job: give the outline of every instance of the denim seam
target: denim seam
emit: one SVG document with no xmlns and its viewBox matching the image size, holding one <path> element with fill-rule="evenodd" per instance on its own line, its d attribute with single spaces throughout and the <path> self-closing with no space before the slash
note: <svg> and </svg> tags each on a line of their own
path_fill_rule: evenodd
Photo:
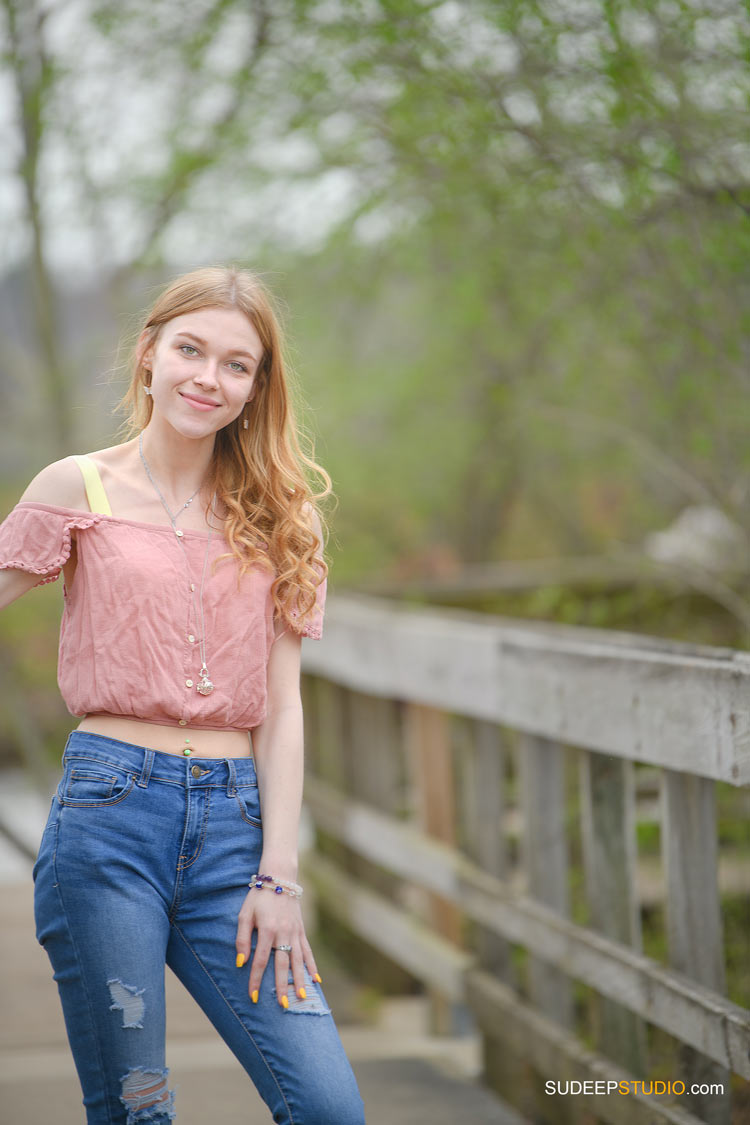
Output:
<svg viewBox="0 0 750 1125">
<path fill-rule="evenodd" d="M 72 762 L 77 761 L 85 761 L 118 769 L 128 774 L 131 774 L 131 769 L 120 761 L 105 755 L 95 755 L 93 756 L 79 752 L 69 751 L 62 763 L 63 769 Z"/>
<path fill-rule="evenodd" d="M 286 1108 L 289 1118 L 288 1125 L 295 1125 L 294 1118 L 285 1094 L 277 1076 L 264 1053 L 252 1033 L 202 961 L 200 956 L 187 939 L 177 923 L 173 923 L 174 929 L 193 956 L 225 1004 L 229 1009 L 255 1048 L 266 1067 L 268 1072 L 276 1086 Z"/>
<path fill-rule="evenodd" d="M 198 842 L 197 849 L 187 861 L 183 864 L 179 862 L 179 869 L 183 872 L 194 864 L 201 855 L 207 834 L 210 808 L 210 793 L 206 791 L 205 806 L 200 832 L 200 837 Z"/>
<path fill-rule="evenodd" d="M 71 944 L 80 976 L 82 989 L 85 995 L 92 1028 L 96 1026 L 96 1021 L 94 1017 L 94 1009 L 87 982 L 82 970 L 82 963 L 78 948 L 70 926 L 68 913 L 60 885 L 57 864 L 57 856 L 60 840 L 61 813 L 57 822 L 57 833 L 52 861 L 52 867 L 55 881 L 54 885 L 65 922 L 68 938 Z M 104 1075 L 106 1071 L 101 1053 L 100 1039 L 98 1035 L 94 1034 L 95 1051 L 97 1055 L 100 1075 Z M 108 1124 L 112 1125 L 110 1103 L 110 1093 L 105 1084 L 104 1085 L 107 1119 Z"/>
<path fill-rule="evenodd" d="M 249 813 L 246 812 L 244 807 L 241 793 L 237 791 L 233 799 L 237 802 L 242 820 L 256 828 L 262 829 L 263 825 L 262 820 L 259 818 L 251 817 Z"/>
<path fill-rule="evenodd" d="M 108 801 L 113 795 L 116 783 L 118 778 L 110 773 L 105 776 L 100 772 L 96 773 L 85 770 L 72 768 L 70 774 L 68 788 L 70 788 L 70 784 L 77 778 L 85 780 L 90 780 L 107 783 L 109 787 L 109 791 L 103 799 Z"/>
<path fill-rule="evenodd" d="M 116 769 L 132 777 L 138 783 L 139 774 L 134 774 L 132 768 L 107 755 L 91 755 L 78 751 L 69 751 L 62 764 L 63 771 L 70 762 L 86 761 L 110 768 Z M 156 781 L 184 788 L 218 788 L 226 790 L 227 782 L 207 782 L 198 786 L 188 784 L 182 779 L 171 778 L 159 775 L 154 766 L 149 777 L 149 784 Z M 258 787 L 257 777 L 251 781 L 237 781 L 237 789 Z"/>
<path fill-rule="evenodd" d="M 174 889 L 171 901 L 168 908 L 167 916 L 170 925 L 175 925 L 174 920 L 180 907 L 181 903 L 183 884 L 183 874 L 184 868 L 181 867 L 178 859 Z"/>
<path fill-rule="evenodd" d="M 62 804 L 69 807 L 75 808 L 107 807 L 120 803 L 129 796 L 133 789 L 135 778 L 130 774 L 126 789 L 115 797 L 106 798 L 101 800 L 88 800 L 63 796 L 59 798 Z"/>
</svg>

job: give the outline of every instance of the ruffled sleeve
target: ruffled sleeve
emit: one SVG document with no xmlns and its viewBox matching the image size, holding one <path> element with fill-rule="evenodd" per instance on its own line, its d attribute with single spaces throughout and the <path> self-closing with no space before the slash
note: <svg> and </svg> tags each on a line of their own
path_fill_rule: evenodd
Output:
<svg viewBox="0 0 750 1125">
<path fill-rule="evenodd" d="M 0 526 L 0 569 L 16 569 L 41 576 L 37 586 L 57 580 L 64 563 L 69 559 L 71 551 L 71 531 L 89 529 L 101 519 L 101 515 L 23 501 L 15 507 Z"/>
<path fill-rule="evenodd" d="M 323 578 L 322 582 L 316 587 L 316 601 L 311 613 L 303 624 L 298 627 L 294 622 L 292 628 L 301 635 L 315 639 L 322 639 L 322 634 L 324 613 L 327 588 L 327 578 Z M 293 618 L 297 618 L 299 614 L 295 607 L 291 614 Z"/>
</svg>

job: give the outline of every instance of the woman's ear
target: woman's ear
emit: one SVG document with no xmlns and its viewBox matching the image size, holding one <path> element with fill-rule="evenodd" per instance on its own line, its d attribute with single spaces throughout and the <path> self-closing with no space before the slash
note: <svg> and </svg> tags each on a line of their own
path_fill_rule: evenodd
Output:
<svg viewBox="0 0 750 1125">
<path fill-rule="evenodd" d="M 153 356 L 154 344 L 150 333 L 146 330 L 139 335 L 135 350 L 136 358 L 139 365 L 143 367 L 150 368 L 153 361 Z"/>
</svg>

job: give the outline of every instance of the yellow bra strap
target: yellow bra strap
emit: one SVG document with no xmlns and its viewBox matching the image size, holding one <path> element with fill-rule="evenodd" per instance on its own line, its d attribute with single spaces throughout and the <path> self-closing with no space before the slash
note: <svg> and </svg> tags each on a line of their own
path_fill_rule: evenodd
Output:
<svg viewBox="0 0 750 1125">
<path fill-rule="evenodd" d="M 89 507 L 92 512 L 112 516 L 111 508 L 96 465 L 90 458 L 84 455 L 76 455 L 75 458 L 83 477 Z"/>
</svg>

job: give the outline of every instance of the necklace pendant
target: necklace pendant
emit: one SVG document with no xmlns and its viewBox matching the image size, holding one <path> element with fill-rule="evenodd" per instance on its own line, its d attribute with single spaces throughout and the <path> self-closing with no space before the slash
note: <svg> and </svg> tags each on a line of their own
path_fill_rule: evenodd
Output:
<svg viewBox="0 0 750 1125">
<path fill-rule="evenodd" d="M 178 538 L 182 538 L 184 534 L 182 530 L 180 529 L 175 529 L 175 534 Z"/>
<path fill-rule="evenodd" d="M 211 694 L 214 689 L 214 685 L 210 679 L 208 674 L 208 670 L 205 663 L 203 663 L 200 673 L 201 678 L 197 685 L 196 690 L 201 694 L 205 696 Z"/>
</svg>

